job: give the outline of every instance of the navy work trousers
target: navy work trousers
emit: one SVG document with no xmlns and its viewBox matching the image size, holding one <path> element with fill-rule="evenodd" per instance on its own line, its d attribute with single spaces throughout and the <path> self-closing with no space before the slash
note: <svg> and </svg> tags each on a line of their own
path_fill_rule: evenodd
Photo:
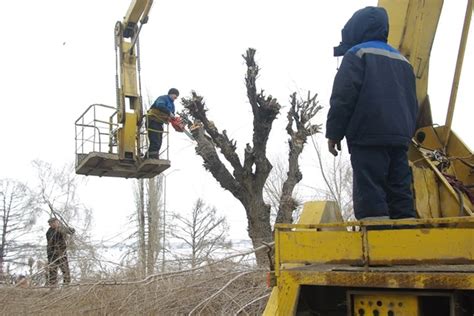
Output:
<svg viewBox="0 0 474 316">
<path fill-rule="evenodd" d="M 162 143 L 163 131 L 163 123 L 160 123 L 152 119 L 149 119 L 147 128 L 148 128 L 149 147 L 148 152 L 151 155 L 158 155 L 161 148 Z"/>
<path fill-rule="evenodd" d="M 365 146 L 351 145 L 351 162 L 353 169 L 353 202 L 355 217 L 359 219 L 371 217 L 388 217 L 392 219 L 411 218 L 417 217 L 416 216 L 411 188 L 411 171 L 408 164 L 407 153 L 407 148 L 402 146 L 398 147 L 380 146 Z"/>
</svg>

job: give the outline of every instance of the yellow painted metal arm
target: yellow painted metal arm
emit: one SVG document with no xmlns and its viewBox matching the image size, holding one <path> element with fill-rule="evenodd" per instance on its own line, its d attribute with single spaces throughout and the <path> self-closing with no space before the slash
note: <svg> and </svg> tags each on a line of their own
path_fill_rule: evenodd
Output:
<svg viewBox="0 0 474 316">
<path fill-rule="evenodd" d="M 388 12 L 390 25 L 389 38 L 389 44 L 398 49 L 410 62 L 413 66 L 416 77 L 416 81 L 417 97 L 420 108 L 420 112 L 417 124 L 417 127 L 432 126 L 431 110 L 427 91 L 428 89 L 428 82 L 429 60 L 434 39 L 443 4 L 443 0 L 432 0 L 428 1 L 420 0 L 379 0 L 378 5 L 385 8 Z"/>
<path fill-rule="evenodd" d="M 463 28 L 457 60 L 451 93 L 450 97 L 445 126 L 446 126 L 446 136 L 444 145 L 447 146 L 449 140 L 451 129 L 452 122 L 456 100 L 459 83 L 460 79 L 464 56 L 469 30 L 472 15 L 473 7 L 473 0 L 468 0 L 467 5 Z"/>
<path fill-rule="evenodd" d="M 128 38 L 131 37 L 135 37 L 136 30 L 139 30 L 143 24 L 147 23 L 150 10 L 154 0 L 133 0 L 131 3 L 129 8 L 125 16 L 123 21 L 124 29 L 124 37 Z M 138 26 L 139 21 L 140 25 Z"/>
<path fill-rule="evenodd" d="M 122 22 L 117 22 L 115 29 L 115 37 L 117 65 L 117 121 L 122 125 L 119 131 L 118 146 L 118 151 L 120 159 L 135 159 L 141 144 L 140 137 L 140 128 L 143 116 L 140 82 L 139 58 L 139 50 L 135 47 L 138 40 L 141 28 L 148 20 L 148 15 L 154 0 L 132 0 L 128 10 Z M 128 104 L 129 110 L 133 110 L 134 113 L 129 113 L 126 104 Z"/>
<path fill-rule="evenodd" d="M 153 3 L 153 0 L 133 0 L 131 3 L 129 8 L 124 18 L 124 24 L 131 23 L 138 23 L 139 21 L 144 24 L 147 22 L 149 12 Z"/>
</svg>

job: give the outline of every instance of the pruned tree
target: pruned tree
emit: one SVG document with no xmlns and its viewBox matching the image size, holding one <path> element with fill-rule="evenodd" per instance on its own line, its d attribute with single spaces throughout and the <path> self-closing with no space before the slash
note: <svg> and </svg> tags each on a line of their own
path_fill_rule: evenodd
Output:
<svg viewBox="0 0 474 316">
<path fill-rule="evenodd" d="M 217 210 L 213 207 L 206 206 L 202 199 L 198 199 L 189 213 L 185 215 L 174 213 L 172 218 L 173 222 L 171 231 L 171 235 L 175 238 L 184 243 L 190 254 L 183 254 L 180 256 L 189 259 L 189 265 L 193 268 L 204 262 L 211 260 L 214 252 L 223 248 L 228 248 L 229 243 L 226 239 L 228 228 L 227 222 L 225 216 L 217 216 Z"/>
<path fill-rule="evenodd" d="M 28 187 L 24 184 L 15 180 L 9 179 L 0 179 L 0 223 L 1 227 L 0 254 L 0 278 L 3 278 L 3 267 L 5 262 L 17 262 L 21 256 L 22 250 L 28 242 L 26 235 L 31 233 L 30 229 L 34 224 L 38 213 L 31 193 Z"/>
<path fill-rule="evenodd" d="M 182 99 L 185 109 L 180 115 L 190 124 L 196 143 L 196 151 L 203 159 L 205 169 L 209 171 L 223 188 L 231 192 L 242 204 L 246 212 L 248 223 L 248 232 L 254 247 L 258 247 L 264 242 L 272 242 L 272 228 L 270 222 L 270 206 L 264 201 L 263 192 L 266 181 L 272 169 L 272 165 L 266 155 L 266 149 L 269 136 L 274 121 L 280 112 L 281 106 L 277 100 L 270 95 L 265 95 L 263 89 L 258 93 L 256 83 L 260 68 L 255 62 L 255 49 L 249 48 L 244 56 L 247 67 L 245 80 L 248 99 L 251 106 L 253 117 L 253 129 L 252 146 L 248 143 L 245 148 L 242 162 L 237 152 L 236 141 L 230 139 L 225 129 L 221 133 L 213 121 L 209 119 L 203 97 L 192 91 L 191 97 Z M 303 178 L 299 168 L 298 159 L 304 147 L 307 137 L 319 131 L 319 125 L 314 125 L 309 122 L 320 109 L 315 97 L 308 94 L 308 98 L 303 101 L 293 93 L 290 98 L 291 105 L 287 116 L 288 122 L 286 129 L 289 135 L 289 170 L 283 186 L 277 218 L 277 222 L 290 222 L 295 203 L 292 194 L 295 185 Z M 259 253 L 257 257 L 257 263 L 262 266 L 267 260 L 266 255 Z M 221 155 L 230 165 L 230 171 L 221 159 Z"/>
<path fill-rule="evenodd" d="M 154 273 L 157 259 L 161 249 L 160 236 L 161 238 L 160 223 L 161 210 L 162 206 L 160 198 L 163 191 L 163 177 L 159 176 L 154 178 L 137 180 L 135 191 L 135 198 L 137 213 L 137 232 L 138 236 L 137 241 L 138 245 L 137 250 L 138 265 L 141 276 L 149 275 Z"/>
</svg>

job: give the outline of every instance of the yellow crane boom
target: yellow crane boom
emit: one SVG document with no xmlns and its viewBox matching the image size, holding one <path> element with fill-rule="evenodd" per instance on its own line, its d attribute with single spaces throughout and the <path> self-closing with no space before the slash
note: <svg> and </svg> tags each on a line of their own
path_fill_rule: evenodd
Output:
<svg viewBox="0 0 474 316">
<path fill-rule="evenodd" d="M 146 150 L 144 146 L 146 131 L 144 127 L 140 74 L 139 37 L 142 26 L 147 23 L 153 0 L 132 0 L 123 20 L 116 22 L 114 31 L 115 41 L 116 69 L 116 107 L 99 104 L 92 104 L 76 121 L 76 174 L 103 176 L 131 178 L 151 178 L 166 170 L 170 165 L 167 155 L 163 155 L 166 159 L 143 160 L 140 155 Z M 97 117 L 101 113 L 106 119 Z"/>
</svg>

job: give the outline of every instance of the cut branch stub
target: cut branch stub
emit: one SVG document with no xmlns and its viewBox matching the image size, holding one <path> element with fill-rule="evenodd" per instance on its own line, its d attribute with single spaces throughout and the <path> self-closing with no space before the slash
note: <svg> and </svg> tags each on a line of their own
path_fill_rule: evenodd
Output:
<svg viewBox="0 0 474 316">
<path fill-rule="evenodd" d="M 247 89 L 247 95 L 252 108 L 253 113 L 254 117 L 258 114 L 258 100 L 256 86 L 256 80 L 258 75 L 259 69 L 258 65 L 256 65 L 254 57 L 256 52 L 256 50 L 252 48 L 249 48 L 246 53 L 246 55 L 242 55 L 246 62 L 247 68 L 247 73 L 245 77 L 245 81 Z M 260 93 L 263 94 L 263 91 Z"/>
</svg>

